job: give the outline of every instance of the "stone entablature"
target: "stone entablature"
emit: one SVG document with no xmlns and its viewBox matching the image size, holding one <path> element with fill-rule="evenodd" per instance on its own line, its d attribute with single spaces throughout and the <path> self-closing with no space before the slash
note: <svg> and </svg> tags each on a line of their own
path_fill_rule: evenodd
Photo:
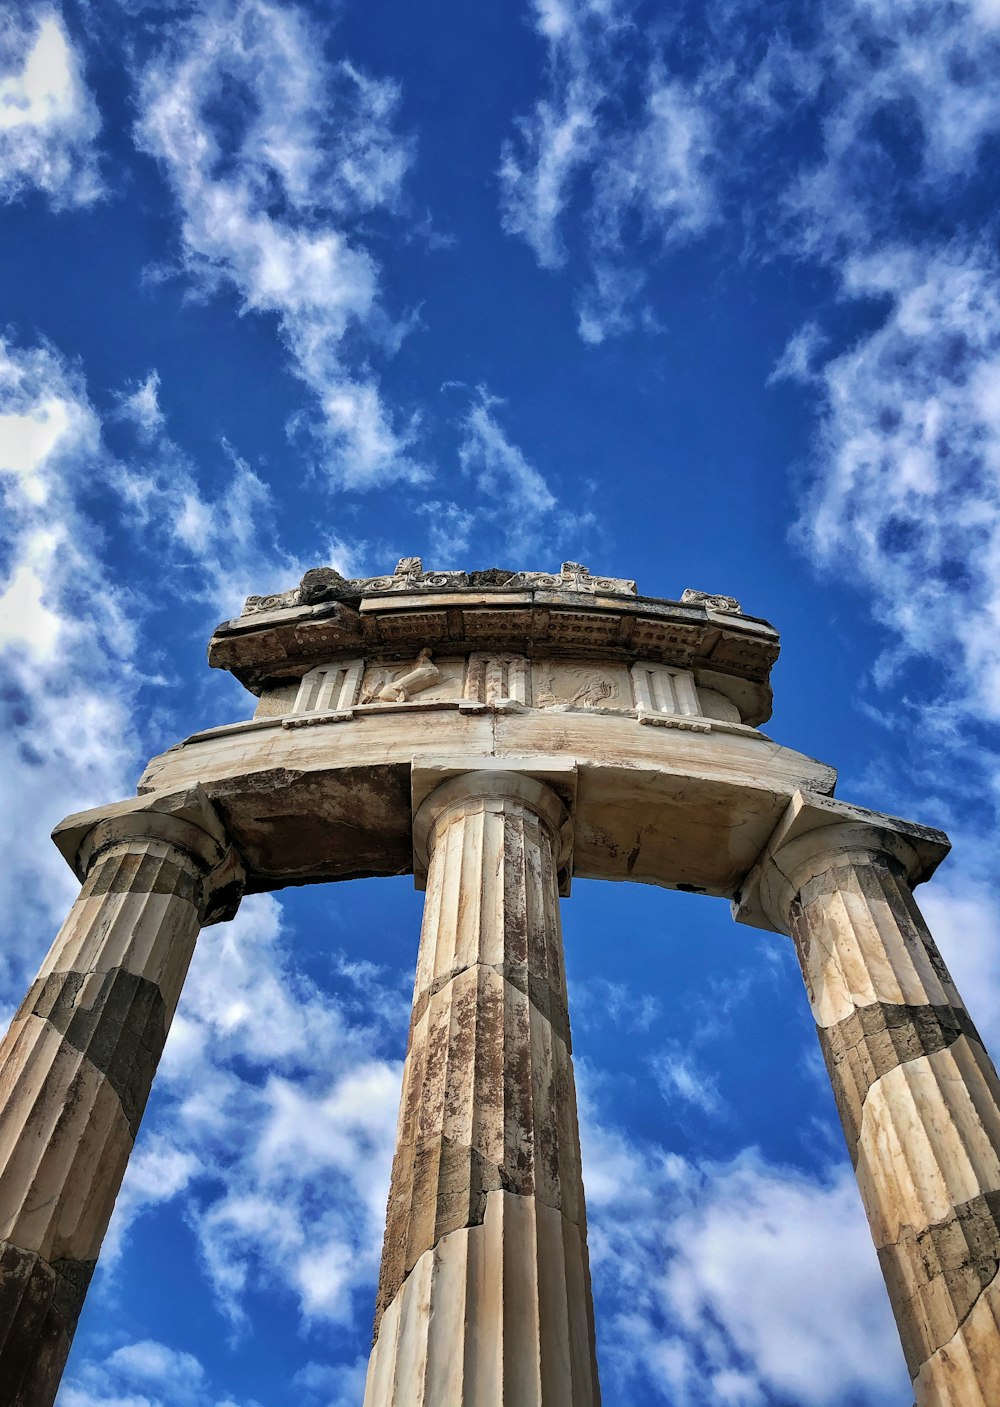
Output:
<svg viewBox="0 0 1000 1407">
<path fill-rule="evenodd" d="M 670 668 L 650 661 L 639 661 L 630 667 L 616 662 L 600 663 L 582 657 L 530 659 L 523 654 L 475 652 L 467 656 L 439 657 L 426 647 L 414 661 L 394 664 L 357 658 L 320 664 L 304 676 L 298 686 L 282 684 L 263 691 L 254 719 L 281 719 L 288 726 L 343 720 L 359 712 L 412 704 L 427 707 L 451 704 L 463 711 L 501 710 L 587 711 L 628 715 L 643 723 L 710 732 L 713 726 L 743 725 L 738 706 L 718 690 L 699 685 L 691 671 Z"/>
<path fill-rule="evenodd" d="M 385 670 L 384 688 L 427 650 L 435 667 L 473 657 L 522 657 L 531 662 L 523 700 L 515 689 L 503 694 L 491 683 L 485 703 L 505 698 L 545 706 L 546 683 L 537 677 L 540 663 L 573 660 L 576 668 L 591 658 L 627 671 L 641 663 L 689 672 L 699 690 L 713 691 L 723 702 L 710 702 L 700 712 L 719 721 L 740 721 L 755 727 L 771 715 L 770 669 L 779 651 L 778 635 L 768 623 L 742 614 L 735 599 L 686 590 L 680 602 L 636 596 L 632 582 L 593 576 L 577 564 L 565 564 L 562 573 L 428 573 L 398 570 L 393 576 L 348 583 L 327 568 L 305 574 L 303 587 L 271 598 L 251 598 L 247 612 L 219 626 L 209 645 L 209 663 L 232 672 L 253 694 L 270 695 L 262 710 L 269 717 L 293 711 L 300 679 L 317 669 L 363 657 L 368 671 Z M 358 697 L 344 708 L 377 701 L 365 696 L 370 682 L 367 674 Z M 641 704 L 653 716 L 684 712 Z M 619 708 L 630 695 L 627 681 L 617 687 Z M 581 677 L 578 687 L 583 702 L 590 682 Z M 452 663 L 450 680 L 466 666 Z M 553 694 L 552 703 L 573 702 Z M 641 703 L 633 697 L 627 707 L 638 709 Z"/>
</svg>

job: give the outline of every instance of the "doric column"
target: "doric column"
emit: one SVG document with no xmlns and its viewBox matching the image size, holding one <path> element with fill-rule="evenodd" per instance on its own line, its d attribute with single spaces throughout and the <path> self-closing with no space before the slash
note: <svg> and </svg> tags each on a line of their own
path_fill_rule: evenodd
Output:
<svg viewBox="0 0 1000 1407">
<path fill-rule="evenodd" d="M 144 798 L 64 821 L 58 834 L 83 880 L 82 890 L 0 1047 L 0 1391 L 4 1407 L 49 1407 L 55 1394 L 201 924 L 233 914 L 243 878 L 217 817 L 199 788 L 178 795 Z"/>
<path fill-rule="evenodd" d="M 996 1407 L 1000 1402 L 1000 1086 L 997 1075 L 911 894 L 911 882 L 924 876 L 948 846 L 942 834 L 831 801 L 797 796 L 750 884 L 772 925 L 793 937 L 869 1223 L 896 1317 L 918 1407 Z"/>
<path fill-rule="evenodd" d="M 375 1342 L 368 1371 L 365 1407 L 595 1407 L 599 1402 L 574 1083 L 571 1061 L 557 881 L 567 817 L 554 790 L 515 772 L 471 772 L 441 784 L 422 805 L 415 819 L 415 850 L 429 859 L 426 898 L 378 1296 Z"/>
</svg>

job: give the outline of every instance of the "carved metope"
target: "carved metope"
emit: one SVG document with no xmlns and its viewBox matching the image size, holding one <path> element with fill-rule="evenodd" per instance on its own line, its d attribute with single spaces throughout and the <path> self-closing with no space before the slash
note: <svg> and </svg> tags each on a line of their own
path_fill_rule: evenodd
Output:
<svg viewBox="0 0 1000 1407">
<path fill-rule="evenodd" d="M 905 834 L 874 824 L 836 820 L 771 848 L 760 896 L 774 925 L 792 933 L 858 1182 L 901 1337 L 918 1407 L 993 1407 L 1000 1402 L 1000 1082 L 912 896 L 908 877 L 917 871 L 916 855 Z"/>
<path fill-rule="evenodd" d="M 179 798 L 179 814 L 133 810 L 97 822 L 86 837 L 77 863 L 85 877 L 82 890 L 0 1048 L 0 1382 L 4 1407 L 46 1407 L 52 1403 L 201 924 L 233 914 L 242 876 L 215 815 L 195 790 Z"/>
<path fill-rule="evenodd" d="M 578 1132 L 570 1048 L 557 884 L 565 811 L 553 790 L 524 776 L 500 772 L 464 774 L 434 791 L 415 817 L 415 846 L 429 851 L 427 890 L 378 1296 L 375 1336 L 364 1407 L 434 1407 L 446 1403 L 475 1403 L 482 1407 L 595 1407 L 599 1403 Z"/>
</svg>

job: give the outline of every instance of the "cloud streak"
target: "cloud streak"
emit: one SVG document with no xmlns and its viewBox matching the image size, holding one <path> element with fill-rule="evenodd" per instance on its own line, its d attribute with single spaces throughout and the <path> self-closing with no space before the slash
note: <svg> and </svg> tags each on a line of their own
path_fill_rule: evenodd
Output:
<svg viewBox="0 0 1000 1407">
<path fill-rule="evenodd" d="M 332 63 L 324 56 L 324 39 L 302 10 L 261 0 L 215 4 L 175 26 L 164 49 L 146 65 L 140 80 L 138 144 L 160 162 L 181 214 L 181 258 L 186 275 L 207 295 L 226 287 L 237 293 L 243 312 L 275 316 L 294 371 L 311 391 L 316 409 L 308 418 L 336 481 L 359 490 L 397 479 L 420 481 L 425 474 L 410 454 L 416 423 L 395 424 L 356 345 L 359 336 L 387 348 L 400 336 L 381 307 L 380 268 L 360 237 L 360 218 L 397 211 L 412 147 L 393 130 L 399 93 L 391 81 L 369 78 L 347 60 Z"/>
</svg>

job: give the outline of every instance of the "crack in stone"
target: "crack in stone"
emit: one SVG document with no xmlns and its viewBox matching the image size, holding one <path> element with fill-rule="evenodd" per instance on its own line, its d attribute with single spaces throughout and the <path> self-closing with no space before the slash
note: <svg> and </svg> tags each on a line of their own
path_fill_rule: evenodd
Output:
<svg viewBox="0 0 1000 1407">
<path fill-rule="evenodd" d="M 915 1378 L 922 1365 L 954 1338 L 1000 1271 L 1000 1190 L 979 1195 L 955 1207 L 951 1216 L 919 1230 L 908 1224 L 902 1228 L 894 1244 L 880 1248 L 877 1254 L 896 1313 L 910 1376 Z M 940 1323 L 944 1305 L 939 1291 L 928 1299 L 927 1292 L 943 1281 L 947 1301 L 954 1313 L 954 1323 Z M 910 1293 L 902 1293 L 904 1285 L 916 1282 Z"/>
<path fill-rule="evenodd" d="M 833 1027 L 817 1027 L 817 1035 L 833 1089 L 853 1165 L 857 1163 L 864 1108 L 873 1087 L 892 1070 L 952 1047 L 962 1036 L 982 1047 L 982 1042 L 966 1009 L 947 1005 L 912 1005 L 900 1003 L 876 1002 L 860 1007 Z M 940 1071 L 941 1079 L 957 1078 Z"/>
</svg>

